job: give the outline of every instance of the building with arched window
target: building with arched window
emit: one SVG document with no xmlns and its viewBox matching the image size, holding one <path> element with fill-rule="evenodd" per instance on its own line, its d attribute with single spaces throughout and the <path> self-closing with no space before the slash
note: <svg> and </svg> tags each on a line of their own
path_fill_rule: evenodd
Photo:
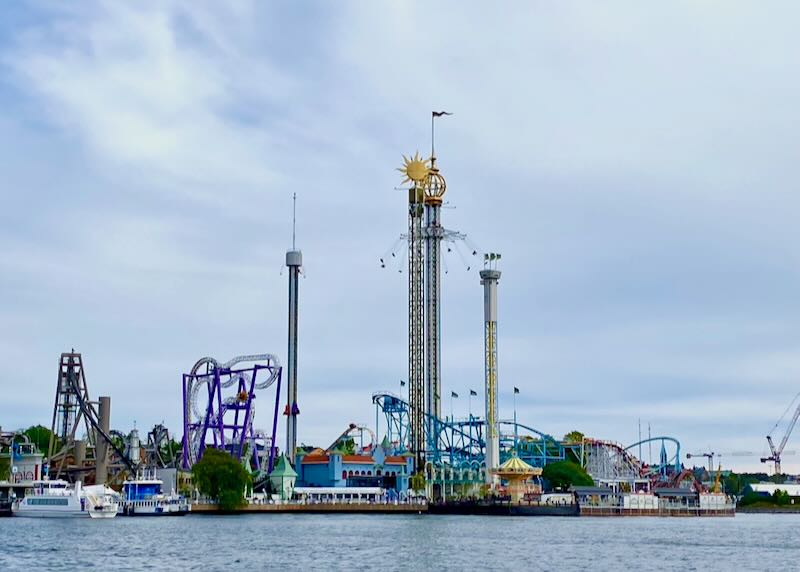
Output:
<svg viewBox="0 0 800 572">
<path fill-rule="evenodd" d="M 383 444 L 373 448 L 369 447 L 358 454 L 347 454 L 337 451 L 325 451 L 319 448 L 306 451 L 299 450 L 296 459 L 297 475 L 297 485 L 304 487 L 377 487 L 398 492 L 408 491 L 409 478 L 413 471 L 413 457 L 408 454 L 397 455 L 388 447 Z"/>
</svg>

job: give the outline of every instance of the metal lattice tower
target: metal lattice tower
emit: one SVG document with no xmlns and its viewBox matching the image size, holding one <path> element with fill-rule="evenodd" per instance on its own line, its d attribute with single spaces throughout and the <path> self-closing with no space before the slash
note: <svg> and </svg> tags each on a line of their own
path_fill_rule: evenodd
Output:
<svg viewBox="0 0 800 572">
<path fill-rule="evenodd" d="M 485 456 L 486 478 L 487 483 L 492 484 L 496 478 L 491 471 L 499 466 L 500 453 L 499 448 L 498 413 L 497 395 L 498 389 L 497 385 L 498 381 L 497 362 L 498 357 L 497 338 L 497 286 L 502 272 L 495 269 L 487 268 L 480 272 L 481 283 L 484 288 L 484 318 L 485 364 L 486 452 Z M 497 255 L 486 255 L 491 256 L 494 261 Z"/>
<path fill-rule="evenodd" d="M 408 263 L 409 310 L 408 323 L 408 377 L 411 414 L 411 451 L 415 454 L 418 468 L 425 465 L 425 439 L 424 416 L 426 409 L 424 367 L 424 263 L 422 220 L 424 195 L 422 186 L 415 180 L 409 192 Z"/>
<path fill-rule="evenodd" d="M 64 455 L 75 441 L 77 430 L 82 425 L 90 445 L 95 445 L 95 436 L 89 419 L 80 403 L 90 403 L 81 354 L 73 352 L 61 353 L 51 428 L 51 435 L 47 455 L 52 469 L 55 463 L 56 469 L 54 473 L 55 478 L 59 476 L 64 460 Z M 54 463 L 55 458 L 59 456 L 59 462 Z"/>
<path fill-rule="evenodd" d="M 129 470 L 135 471 L 134 465 L 124 452 L 114 442 L 109 431 L 110 405 L 110 397 L 100 397 L 100 403 L 90 401 L 81 354 L 73 351 L 61 354 L 51 429 L 51 436 L 48 448 L 49 475 L 54 478 L 59 478 L 63 471 L 68 471 L 70 467 L 67 462 L 69 456 L 78 457 L 75 452 L 77 431 L 80 425 L 85 429 L 87 444 L 94 449 L 97 466 L 96 482 L 103 482 L 105 477 L 104 473 L 109 466 L 112 451 Z"/>
<path fill-rule="evenodd" d="M 417 468 L 421 467 L 437 446 L 442 394 L 441 371 L 441 276 L 442 260 L 441 245 L 443 241 L 454 243 L 466 239 L 466 235 L 443 228 L 441 224 L 441 209 L 446 188 L 446 182 L 436 165 L 436 159 L 432 152 L 430 159 L 422 159 L 417 152 L 413 157 L 404 157 L 405 163 L 399 170 L 406 175 L 404 183 L 409 182 L 409 222 L 408 233 L 400 237 L 408 242 L 408 259 L 409 363 L 410 449 L 417 455 Z"/>
</svg>

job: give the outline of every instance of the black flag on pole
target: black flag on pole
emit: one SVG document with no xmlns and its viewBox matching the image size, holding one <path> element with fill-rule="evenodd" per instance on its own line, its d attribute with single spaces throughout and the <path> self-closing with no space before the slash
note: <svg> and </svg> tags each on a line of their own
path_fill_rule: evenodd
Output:
<svg viewBox="0 0 800 572">
<path fill-rule="evenodd" d="M 405 381 L 401 380 L 400 383 L 401 387 L 404 387 L 406 385 Z"/>
<path fill-rule="evenodd" d="M 453 391 L 451 391 L 451 397 L 453 398 L 457 398 L 459 397 L 457 393 Z"/>
<path fill-rule="evenodd" d="M 471 389 L 470 390 L 470 395 L 472 396 L 476 396 L 478 395 L 477 392 Z"/>
<path fill-rule="evenodd" d="M 514 388 L 514 394 L 519 394 L 520 392 L 519 388 L 515 387 Z"/>
<path fill-rule="evenodd" d="M 453 113 L 445 111 L 432 111 L 432 117 L 437 117 L 453 115 Z"/>
</svg>

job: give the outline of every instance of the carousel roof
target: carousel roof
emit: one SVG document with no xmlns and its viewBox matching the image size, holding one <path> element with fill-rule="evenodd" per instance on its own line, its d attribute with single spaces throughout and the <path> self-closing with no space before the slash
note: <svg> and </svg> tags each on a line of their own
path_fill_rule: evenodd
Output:
<svg viewBox="0 0 800 572">
<path fill-rule="evenodd" d="M 540 475 L 542 471 L 541 469 L 530 465 L 515 455 L 512 455 L 512 457 L 502 464 L 496 469 L 491 471 L 499 475 L 528 475 L 526 476 Z"/>
</svg>

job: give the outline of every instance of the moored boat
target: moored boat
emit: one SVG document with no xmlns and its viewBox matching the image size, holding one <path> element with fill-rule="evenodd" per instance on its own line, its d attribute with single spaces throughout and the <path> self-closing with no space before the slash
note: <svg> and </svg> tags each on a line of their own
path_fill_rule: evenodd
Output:
<svg viewBox="0 0 800 572">
<path fill-rule="evenodd" d="M 163 490 L 163 481 L 153 476 L 149 477 L 144 474 L 138 474 L 135 479 L 123 481 L 122 500 L 119 506 L 119 514 L 126 516 L 184 516 L 191 508 L 187 499 L 183 496 L 175 493 L 165 494 Z"/>
<path fill-rule="evenodd" d="M 33 481 L 32 486 L 25 491 L 25 496 L 15 502 L 12 508 L 15 516 L 28 517 L 75 517 L 112 518 L 116 516 L 119 506 L 116 493 L 111 489 L 103 485 L 93 485 L 84 489 L 80 480 L 73 485 L 63 480 L 58 479 L 54 480 L 45 479 Z"/>
<path fill-rule="evenodd" d="M 84 497 L 88 506 L 88 513 L 91 518 L 112 518 L 116 516 L 120 507 L 119 499 L 119 495 L 111 489 L 102 485 L 89 486 L 84 488 Z"/>
</svg>

